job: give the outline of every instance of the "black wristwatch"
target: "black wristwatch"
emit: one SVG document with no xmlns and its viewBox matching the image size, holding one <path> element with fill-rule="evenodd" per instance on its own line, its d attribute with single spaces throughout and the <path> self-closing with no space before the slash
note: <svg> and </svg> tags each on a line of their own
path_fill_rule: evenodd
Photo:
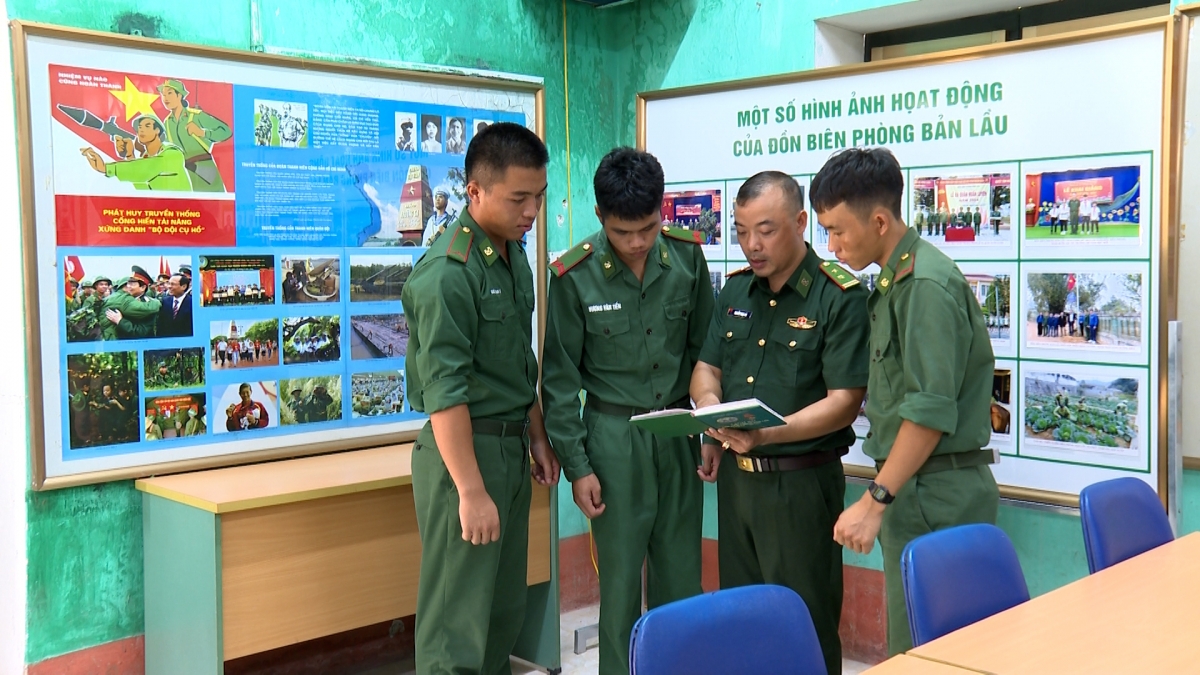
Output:
<svg viewBox="0 0 1200 675">
<path fill-rule="evenodd" d="M 888 490 L 887 488 L 872 481 L 868 486 L 867 490 L 871 497 L 877 502 L 881 504 L 887 505 L 893 502 L 895 498 Z"/>
</svg>

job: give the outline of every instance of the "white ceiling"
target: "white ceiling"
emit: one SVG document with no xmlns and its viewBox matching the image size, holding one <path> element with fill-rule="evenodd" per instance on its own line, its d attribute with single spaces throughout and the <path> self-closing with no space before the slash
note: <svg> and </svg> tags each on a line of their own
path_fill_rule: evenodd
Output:
<svg viewBox="0 0 1200 675">
<path fill-rule="evenodd" d="M 910 27 L 1015 9 L 1024 6 L 1047 4 L 1056 0 L 910 0 L 884 7 L 835 16 L 820 18 L 824 22 L 862 34 Z"/>
</svg>

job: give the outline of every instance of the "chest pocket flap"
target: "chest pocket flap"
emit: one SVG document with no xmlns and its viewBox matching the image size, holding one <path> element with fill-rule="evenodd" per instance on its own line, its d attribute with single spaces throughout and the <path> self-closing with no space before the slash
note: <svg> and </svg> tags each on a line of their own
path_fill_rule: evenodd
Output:
<svg viewBox="0 0 1200 675">
<path fill-rule="evenodd" d="M 515 309 L 507 297 L 496 295 L 498 296 L 487 295 L 480 302 L 480 317 L 486 321 L 501 322 L 513 316 Z"/>
<path fill-rule="evenodd" d="M 686 319 L 688 312 L 689 298 L 685 297 L 671 300 L 664 304 L 664 310 L 667 319 L 676 320 Z"/>
<path fill-rule="evenodd" d="M 586 328 L 589 333 L 601 337 L 613 337 L 629 332 L 630 324 L 628 317 L 621 313 L 615 312 L 598 312 L 587 315 Z"/>
<path fill-rule="evenodd" d="M 749 335 L 752 327 L 749 320 L 728 317 L 724 322 L 722 335 L 726 341 L 745 340 Z"/>
<path fill-rule="evenodd" d="M 788 327 L 774 329 L 771 340 L 790 352 L 801 350 L 815 350 L 819 348 L 821 343 L 821 336 L 818 329 L 801 330 Z"/>
</svg>

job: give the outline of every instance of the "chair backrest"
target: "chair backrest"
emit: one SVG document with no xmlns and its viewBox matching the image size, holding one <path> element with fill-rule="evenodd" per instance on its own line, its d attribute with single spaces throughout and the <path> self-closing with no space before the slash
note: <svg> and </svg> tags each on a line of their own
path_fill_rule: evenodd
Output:
<svg viewBox="0 0 1200 675">
<path fill-rule="evenodd" d="M 1083 489 L 1080 494 L 1081 523 L 1090 574 L 1094 573 L 1173 540 L 1174 536 L 1170 524 L 1158 495 L 1149 485 L 1136 478 L 1126 477 L 1096 483 Z"/>
<path fill-rule="evenodd" d="M 1028 588 L 1015 551 L 1007 535 L 993 524 L 970 524 L 937 531 L 914 539 L 905 547 L 901 557 L 901 573 L 912 641 L 915 647 L 1029 600 Z"/>
<path fill-rule="evenodd" d="M 791 589 L 772 585 L 756 585 L 723 590 L 671 603 L 649 611 L 638 620 L 633 629 L 630 642 L 630 665 L 631 675 L 794 675 L 826 675 L 823 657 L 809 610 L 803 600 Z"/>
</svg>

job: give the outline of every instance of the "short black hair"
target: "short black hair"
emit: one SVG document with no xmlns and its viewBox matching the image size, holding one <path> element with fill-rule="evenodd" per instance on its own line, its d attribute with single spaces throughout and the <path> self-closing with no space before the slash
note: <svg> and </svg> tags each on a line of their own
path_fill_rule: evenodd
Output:
<svg viewBox="0 0 1200 675">
<path fill-rule="evenodd" d="M 812 180 L 810 188 L 810 199 L 814 212 L 821 213 L 834 208 L 843 203 L 849 208 L 860 213 L 868 212 L 878 207 L 888 208 L 895 218 L 901 218 L 901 201 L 904 188 L 904 180 L 900 166 L 894 155 L 885 148 L 850 148 L 833 154 Z"/>
<path fill-rule="evenodd" d="M 735 201 L 736 205 L 742 205 L 759 197 L 772 188 L 777 188 L 797 213 L 804 209 L 803 194 L 803 189 L 793 177 L 782 172 L 773 170 L 758 173 L 746 180 L 739 189 Z"/>
<path fill-rule="evenodd" d="M 619 147 L 609 152 L 601 161 L 594 176 L 593 184 L 596 203 L 602 218 L 613 216 L 622 220 L 631 221 L 661 212 L 665 186 L 664 173 L 660 163 L 652 154 L 627 147 Z"/>
<path fill-rule="evenodd" d="M 181 273 L 175 273 L 172 277 L 179 277 L 179 284 L 185 288 L 190 287 L 191 283 L 191 278 L 188 276 Z"/>
<path fill-rule="evenodd" d="M 475 134 L 467 149 L 464 162 L 467 182 L 474 180 L 484 186 L 490 185 L 510 167 L 537 169 L 545 168 L 549 161 L 549 155 L 544 143 L 535 133 L 520 124 L 505 122 L 498 122 Z"/>
</svg>

